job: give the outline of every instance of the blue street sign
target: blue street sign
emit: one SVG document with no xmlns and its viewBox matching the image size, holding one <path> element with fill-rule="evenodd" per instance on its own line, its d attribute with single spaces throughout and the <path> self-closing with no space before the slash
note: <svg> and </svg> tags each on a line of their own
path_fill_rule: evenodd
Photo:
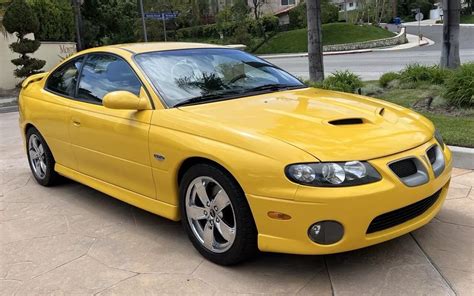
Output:
<svg viewBox="0 0 474 296">
<path fill-rule="evenodd" d="M 169 20 L 173 19 L 177 17 L 178 13 L 174 12 L 149 12 L 144 14 L 146 19 L 164 20 Z"/>
</svg>

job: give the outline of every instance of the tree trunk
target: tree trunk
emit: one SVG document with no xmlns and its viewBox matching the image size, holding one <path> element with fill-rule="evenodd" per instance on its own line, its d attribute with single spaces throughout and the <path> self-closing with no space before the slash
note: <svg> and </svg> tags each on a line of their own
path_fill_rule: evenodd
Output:
<svg viewBox="0 0 474 296">
<path fill-rule="evenodd" d="M 459 49 L 460 11 L 461 6 L 460 4 L 460 0 L 443 0 L 443 39 L 441 59 L 440 63 L 441 67 L 445 68 L 449 68 L 453 69 L 459 67 L 460 63 Z"/>
<path fill-rule="evenodd" d="M 72 2 L 73 7 L 75 24 L 76 34 L 76 47 L 77 51 L 80 51 L 84 49 L 83 34 L 82 28 L 82 24 L 81 7 L 80 0 L 71 0 Z"/>
<path fill-rule="evenodd" d="M 309 75 L 310 81 L 316 82 L 324 79 L 323 51 L 321 23 L 321 0 L 307 0 L 307 16 L 308 38 L 308 49 L 309 71 Z"/>
<path fill-rule="evenodd" d="M 392 0 L 392 18 L 396 18 L 398 15 L 398 0 Z"/>
<path fill-rule="evenodd" d="M 347 0 L 344 0 L 344 14 L 345 22 L 347 23 L 349 22 L 348 17 L 347 4 Z"/>
</svg>

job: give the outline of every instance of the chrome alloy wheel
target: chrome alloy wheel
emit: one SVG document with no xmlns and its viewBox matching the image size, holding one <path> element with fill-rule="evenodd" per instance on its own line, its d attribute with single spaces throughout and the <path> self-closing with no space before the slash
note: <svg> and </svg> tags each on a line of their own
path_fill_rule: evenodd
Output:
<svg viewBox="0 0 474 296">
<path fill-rule="evenodd" d="M 28 144 L 28 151 L 30 159 L 31 166 L 36 176 L 41 179 L 45 179 L 47 169 L 46 160 L 46 154 L 43 146 L 40 139 L 37 135 L 33 134 L 29 137 Z"/>
<path fill-rule="evenodd" d="M 219 183 L 210 177 L 197 177 L 189 185 L 186 192 L 185 201 L 185 207 L 188 222 L 194 235 L 203 246 L 210 251 L 216 253 L 223 253 L 231 248 L 236 236 L 236 224 L 235 213 L 228 195 Z"/>
</svg>

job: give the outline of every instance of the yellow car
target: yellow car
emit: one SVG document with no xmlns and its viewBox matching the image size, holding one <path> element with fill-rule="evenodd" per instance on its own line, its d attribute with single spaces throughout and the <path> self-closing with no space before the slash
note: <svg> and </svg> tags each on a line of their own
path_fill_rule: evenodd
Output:
<svg viewBox="0 0 474 296">
<path fill-rule="evenodd" d="M 107 46 L 83 51 L 69 58 L 49 72 L 31 76 L 23 82 L 20 97 L 20 123 L 32 172 L 38 183 L 49 187 L 61 175 L 87 185 L 130 204 L 175 221 L 181 220 L 195 248 L 207 259 L 222 265 L 235 264 L 261 251 L 300 254 L 326 254 L 362 248 L 403 235 L 428 223 L 438 212 L 447 194 L 452 166 L 451 153 L 430 121 L 413 111 L 382 101 L 357 95 L 310 88 L 283 70 L 261 59 L 241 51 L 212 45 L 184 43 L 149 43 Z"/>
</svg>

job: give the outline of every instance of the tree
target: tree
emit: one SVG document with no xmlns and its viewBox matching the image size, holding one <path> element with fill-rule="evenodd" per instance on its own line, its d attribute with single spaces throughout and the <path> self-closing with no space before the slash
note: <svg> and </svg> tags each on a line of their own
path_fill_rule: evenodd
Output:
<svg viewBox="0 0 474 296">
<path fill-rule="evenodd" d="M 459 36 L 460 12 L 461 6 L 459 0 L 443 0 L 443 16 L 444 20 L 443 25 L 443 39 L 441 59 L 440 63 L 441 67 L 446 68 L 455 68 L 459 67 L 460 63 L 459 48 Z"/>
<path fill-rule="evenodd" d="M 252 10 L 254 14 L 254 18 L 257 19 L 259 19 L 261 15 L 261 10 L 262 6 L 266 3 L 266 0 L 252 0 L 251 2 L 252 6 Z"/>
<path fill-rule="evenodd" d="M 33 74 L 40 73 L 45 64 L 45 61 L 29 57 L 28 54 L 34 53 L 41 45 L 39 41 L 30 39 L 24 36 L 32 33 L 34 34 L 38 32 L 39 28 L 39 24 L 38 20 L 30 6 L 23 0 L 14 0 L 7 8 L 4 15 L 3 24 L 8 33 L 15 34 L 18 40 L 10 45 L 10 48 L 16 53 L 20 54 L 20 57 L 10 61 L 18 68 L 14 70 L 15 76 L 19 78 L 25 78 Z"/>
<path fill-rule="evenodd" d="M 309 75 L 310 81 L 316 82 L 324 80 L 323 50 L 322 37 L 321 7 L 321 0 L 307 0 L 307 15 L 308 37 L 308 49 L 309 71 Z"/>
<path fill-rule="evenodd" d="M 35 36 L 36 39 L 43 41 L 74 41 L 74 16 L 70 1 L 71 0 L 27 0 L 27 3 L 30 5 L 38 19 L 40 25 L 38 32 Z"/>
<path fill-rule="evenodd" d="M 7 33 L 4 27 L 2 22 L 5 11 L 8 6 L 11 2 L 11 0 L 0 0 L 0 33 L 1 33 L 6 36 L 7 34 Z"/>
<path fill-rule="evenodd" d="M 136 28 L 141 25 L 139 22 L 138 6 L 136 0 L 84 0 L 81 8 L 81 12 L 84 24 L 84 31 L 83 35 L 85 48 L 110 44 L 133 42 L 137 39 Z"/>
</svg>

